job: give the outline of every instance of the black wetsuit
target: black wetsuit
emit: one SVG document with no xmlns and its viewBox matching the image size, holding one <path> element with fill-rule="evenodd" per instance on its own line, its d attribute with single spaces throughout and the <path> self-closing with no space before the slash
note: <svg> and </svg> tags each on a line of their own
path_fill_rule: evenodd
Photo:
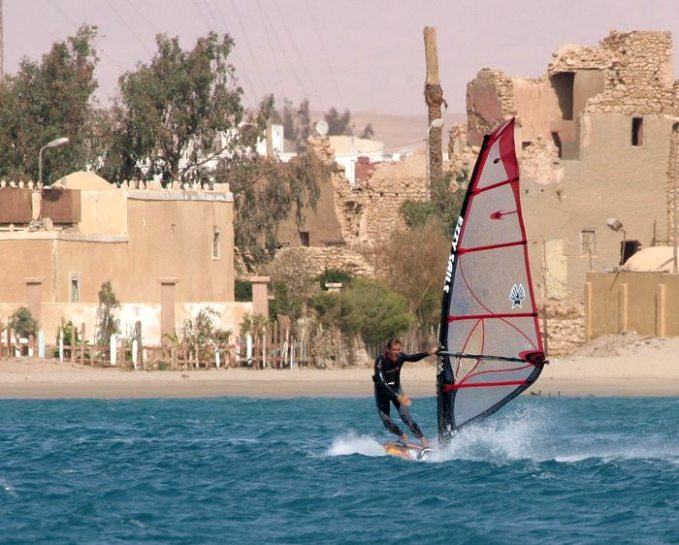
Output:
<svg viewBox="0 0 679 545">
<path fill-rule="evenodd" d="M 402 352 L 394 363 L 385 354 L 381 355 L 375 360 L 373 380 L 375 384 L 375 397 L 378 413 L 385 427 L 391 432 L 399 436 L 403 434 L 399 427 L 394 423 L 390 416 L 390 404 L 393 403 L 403 421 L 418 439 L 422 438 L 423 434 L 420 428 L 413 420 L 406 406 L 402 405 L 397 399 L 401 392 L 400 376 L 401 368 L 404 362 L 414 362 L 419 361 L 428 356 L 427 352 L 408 355 Z"/>
</svg>

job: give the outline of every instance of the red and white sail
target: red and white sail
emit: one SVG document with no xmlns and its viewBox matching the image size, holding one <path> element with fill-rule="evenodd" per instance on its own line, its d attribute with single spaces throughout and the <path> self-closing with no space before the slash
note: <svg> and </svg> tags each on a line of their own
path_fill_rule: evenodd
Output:
<svg viewBox="0 0 679 545">
<path fill-rule="evenodd" d="M 528 256 L 527 239 L 520 205 L 519 172 L 514 140 L 514 118 L 485 137 L 459 217 L 453 229 L 453 239 L 445 277 L 440 334 L 440 342 L 443 347 L 437 378 L 439 433 L 444 440 L 455 430 L 472 421 L 490 415 L 524 390 L 537 379 L 545 362 Z"/>
</svg>

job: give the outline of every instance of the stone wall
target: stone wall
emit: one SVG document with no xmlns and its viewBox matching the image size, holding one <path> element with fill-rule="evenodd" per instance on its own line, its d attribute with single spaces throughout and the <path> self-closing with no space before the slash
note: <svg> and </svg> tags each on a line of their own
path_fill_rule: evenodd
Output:
<svg viewBox="0 0 679 545">
<path fill-rule="evenodd" d="M 670 111 L 675 108 L 676 100 L 672 78 L 672 38 L 670 32 L 637 31 L 624 33 L 613 31 L 601 43 L 601 55 L 609 55 L 610 65 L 607 69 L 607 78 L 604 92 L 589 100 L 586 108 L 586 112 L 616 112 L 630 115 L 658 113 Z"/>
<path fill-rule="evenodd" d="M 468 142 L 472 145 L 480 145 L 483 140 L 483 135 L 488 133 L 496 126 L 510 116 L 515 115 L 514 96 L 514 87 L 511 79 L 501 71 L 484 68 L 477 75 L 475 79 L 468 83 L 466 98 Z"/>
<path fill-rule="evenodd" d="M 421 201 L 427 197 L 425 175 L 426 166 L 424 154 L 416 154 L 402 162 L 377 163 L 371 175 L 361 184 L 352 189 L 344 178 L 339 176 L 334 179 L 337 213 L 342 229 L 342 234 L 349 248 L 365 247 L 373 248 L 388 240 L 393 230 L 406 228 L 398 209 L 407 200 Z"/>
<path fill-rule="evenodd" d="M 667 224 L 668 242 L 675 247 L 678 243 L 676 235 L 676 223 L 679 219 L 676 217 L 679 194 L 677 195 L 679 179 L 679 123 L 674 123 L 672 127 L 671 141 L 666 192 L 667 196 Z"/>
</svg>

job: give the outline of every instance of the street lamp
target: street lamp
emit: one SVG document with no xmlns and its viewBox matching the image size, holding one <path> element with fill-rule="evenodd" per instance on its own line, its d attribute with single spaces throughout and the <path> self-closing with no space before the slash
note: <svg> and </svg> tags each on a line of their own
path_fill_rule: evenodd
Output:
<svg viewBox="0 0 679 545">
<path fill-rule="evenodd" d="M 60 146 L 69 142 L 69 138 L 65 137 L 61 137 L 48 142 L 47 144 L 40 148 L 39 153 L 39 178 L 38 182 L 40 186 L 42 183 L 42 170 L 43 172 L 42 163 L 42 154 L 45 149 Z"/>
<path fill-rule="evenodd" d="M 427 199 L 431 199 L 431 173 L 430 144 L 430 133 L 433 128 L 439 128 L 443 127 L 444 123 L 442 118 L 434 118 L 430 123 L 427 131 L 426 146 L 426 187 Z"/>
<path fill-rule="evenodd" d="M 626 232 L 623 228 L 623 224 L 617 218 L 612 217 L 607 220 L 607 224 L 610 229 L 617 232 L 622 232 L 623 236 L 621 246 L 621 250 L 620 265 L 622 266 L 624 263 L 625 244 L 626 238 Z"/>
</svg>

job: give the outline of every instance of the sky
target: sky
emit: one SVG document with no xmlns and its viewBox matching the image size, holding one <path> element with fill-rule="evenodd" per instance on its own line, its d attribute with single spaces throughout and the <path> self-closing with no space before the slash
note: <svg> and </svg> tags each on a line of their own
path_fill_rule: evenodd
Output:
<svg viewBox="0 0 679 545">
<path fill-rule="evenodd" d="M 192 49 L 197 38 L 211 31 L 231 34 L 236 44 L 232 59 L 247 107 L 255 107 L 266 94 L 274 94 L 278 105 L 287 97 L 295 104 L 308 97 L 312 111 L 326 111 L 332 107 L 353 112 L 426 115 L 423 93 L 425 70 L 423 30 L 426 25 L 436 28 L 441 83 L 450 113 L 464 113 L 466 85 L 482 67 L 500 69 L 512 76 L 538 77 L 544 74 L 555 50 L 563 44 L 597 45 L 611 30 L 672 30 L 675 44 L 679 42 L 679 0 L 263 0 L 0 0 L 3 5 L 4 73 L 15 74 L 22 56 L 38 62 L 54 43 L 74 34 L 83 23 L 99 27 L 98 99 L 104 105 L 117 93 L 118 77 L 142 63 L 149 63 L 156 51 L 155 34 L 177 35 L 183 48 Z M 677 45 L 673 46 L 675 79 L 679 73 Z"/>
</svg>

